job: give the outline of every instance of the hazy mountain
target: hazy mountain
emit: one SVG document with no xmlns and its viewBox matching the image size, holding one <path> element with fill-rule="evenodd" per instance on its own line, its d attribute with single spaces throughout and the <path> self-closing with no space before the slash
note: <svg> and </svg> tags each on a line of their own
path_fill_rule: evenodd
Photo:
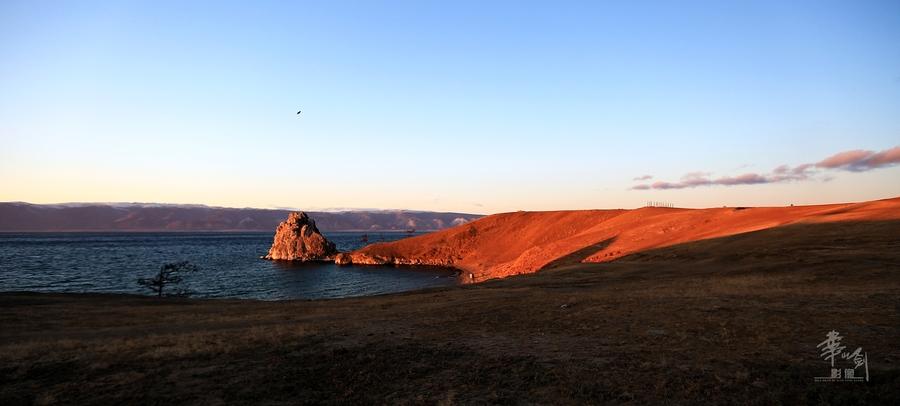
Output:
<svg viewBox="0 0 900 406">
<path fill-rule="evenodd" d="M 0 202 L 0 231 L 220 231 L 235 230 L 258 231 L 274 231 L 278 223 L 286 219 L 290 210 L 214 207 L 199 205 L 184 205 L 141 203 L 79 203 L 43 205 L 18 202 Z M 472 214 L 398 210 L 362 210 L 358 211 L 323 212 L 307 211 L 322 231 L 376 230 L 400 230 L 415 229 L 419 231 L 438 230 L 477 219 L 482 216 Z"/>
</svg>

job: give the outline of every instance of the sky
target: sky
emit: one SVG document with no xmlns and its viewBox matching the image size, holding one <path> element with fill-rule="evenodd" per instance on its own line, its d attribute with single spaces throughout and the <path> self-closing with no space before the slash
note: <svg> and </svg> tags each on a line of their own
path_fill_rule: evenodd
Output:
<svg viewBox="0 0 900 406">
<path fill-rule="evenodd" d="M 380 2 L 0 1 L 0 201 L 195 203 L 229 207 L 354 208 L 408 209 L 488 213 L 503 211 L 640 207 L 650 200 L 682 207 L 812 204 L 900 197 L 900 1 L 609 2 L 439 1 Z"/>
</svg>

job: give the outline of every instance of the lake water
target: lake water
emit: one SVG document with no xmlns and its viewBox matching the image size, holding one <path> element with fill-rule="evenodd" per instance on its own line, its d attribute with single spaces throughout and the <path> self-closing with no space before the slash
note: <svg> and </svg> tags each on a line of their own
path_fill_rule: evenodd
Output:
<svg viewBox="0 0 900 406">
<path fill-rule="evenodd" d="M 0 233 L 0 291 L 85 292 L 151 294 L 135 283 L 139 277 L 152 277 L 163 263 L 187 260 L 200 267 L 200 271 L 186 276 L 180 286 L 194 291 L 193 297 L 218 298 L 244 298 L 268 300 L 330 298 L 381 294 L 457 284 L 456 272 L 450 269 L 426 267 L 362 266 L 339 267 L 330 263 L 295 263 L 261 260 L 272 242 L 273 233 L 263 232 L 216 233 L 180 233 Z M 324 234 L 343 252 L 363 247 L 362 233 L 333 232 Z M 368 233 L 369 242 L 390 241 L 408 237 L 405 233 Z"/>
</svg>

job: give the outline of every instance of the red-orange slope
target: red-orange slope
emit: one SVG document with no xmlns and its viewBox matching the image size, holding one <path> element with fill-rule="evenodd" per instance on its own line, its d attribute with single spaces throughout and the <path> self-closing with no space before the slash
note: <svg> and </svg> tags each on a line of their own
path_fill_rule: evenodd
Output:
<svg viewBox="0 0 900 406">
<path fill-rule="evenodd" d="M 437 232 L 394 242 L 374 244 L 349 254 L 354 263 L 382 264 L 386 263 L 452 266 L 465 272 L 467 280 L 478 281 L 518 274 L 535 272 L 553 262 L 602 262 L 640 251 L 693 241 L 731 235 L 800 222 L 824 222 L 862 220 L 900 220 L 900 197 L 869 202 L 807 206 L 697 209 L 657 208 L 650 207 L 631 210 L 593 210 L 505 213 L 488 216 L 467 224 Z"/>
</svg>

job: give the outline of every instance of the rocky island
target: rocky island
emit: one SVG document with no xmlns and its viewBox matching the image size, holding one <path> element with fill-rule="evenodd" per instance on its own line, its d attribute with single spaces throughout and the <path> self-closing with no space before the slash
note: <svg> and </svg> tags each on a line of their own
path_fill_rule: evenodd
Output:
<svg viewBox="0 0 900 406">
<path fill-rule="evenodd" d="M 314 221 L 304 212 L 291 212 L 287 220 L 279 224 L 271 247 L 264 259 L 275 260 L 302 261 L 332 261 L 338 252 L 333 242 L 329 241 L 319 232 Z"/>
</svg>

